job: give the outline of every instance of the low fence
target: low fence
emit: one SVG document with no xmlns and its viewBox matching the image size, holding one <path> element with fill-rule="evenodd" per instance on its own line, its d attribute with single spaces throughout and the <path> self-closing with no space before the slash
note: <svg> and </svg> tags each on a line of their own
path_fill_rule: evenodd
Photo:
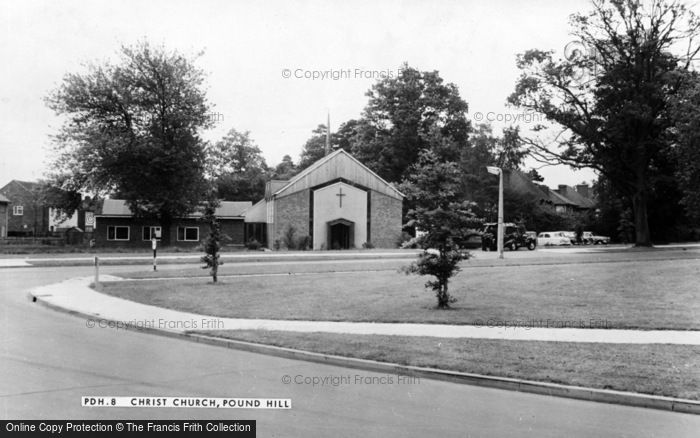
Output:
<svg viewBox="0 0 700 438">
<path fill-rule="evenodd" d="M 37 236 L 33 237 L 10 237 L 0 238 L 0 245 L 50 245 L 55 246 L 62 245 L 66 244 L 66 237 L 64 236 L 57 237 L 53 236 L 48 236 L 42 237 Z"/>
<path fill-rule="evenodd" d="M 45 236 L 19 237 L 7 236 L 9 237 L 0 238 L 0 246 L 52 246 L 79 245 L 88 244 L 92 237 L 92 233 L 74 232 L 69 231 L 64 233 L 56 234 Z"/>
</svg>

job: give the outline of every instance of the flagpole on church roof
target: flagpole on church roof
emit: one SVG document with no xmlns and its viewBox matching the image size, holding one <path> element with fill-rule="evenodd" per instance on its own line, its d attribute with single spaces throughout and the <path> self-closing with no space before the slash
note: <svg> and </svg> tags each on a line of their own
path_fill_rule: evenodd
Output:
<svg viewBox="0 0 700 438">
<path fill-rule="evenodd" d="M 330 141 L 330 113 L 328 110 L 327 117 L 327 129 L 326 136 L 325 155 L 326 155 L 330 154 L 331 150 Z"/>
</svg>

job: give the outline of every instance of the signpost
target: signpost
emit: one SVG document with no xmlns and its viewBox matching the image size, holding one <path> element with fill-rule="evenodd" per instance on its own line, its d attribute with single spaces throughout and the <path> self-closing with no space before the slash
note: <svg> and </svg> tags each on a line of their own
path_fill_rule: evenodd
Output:
<svg viewBox="0 0 700 438">
<path fill-rule="evenodd" d="M 94 288 L 99 291 L 101 289 L 99 281 L 99 257 L 95 255 L 94 260 L 95 271 L 94 284 Z"/>
<path fill-rule="evenodd" d="M 503 212 L 503 172 L 501 168 L 493 166 L 487 166 L 487 171 L 492 174 L 499 175 L 499 190 L 498 213 L 498 220 L 497 243 L 497 249 L 499 254 L 498 258 L 503 260 L 503 237 L 504 233 Z"/>
<path fill-rule="evenodd" d="M 94 212 L 91 212 L 87 211 L 89 212 L 85 212 L 85 231 L 88 232 L 94 232 L 95 220 Z"/>
<path fill-rule="evenodd" d="M 155 235 L 153 238 L 152 236 L 152 241 L 153 259 L 153 271 L 157 271 L 157 240 Z"/>
</svg>

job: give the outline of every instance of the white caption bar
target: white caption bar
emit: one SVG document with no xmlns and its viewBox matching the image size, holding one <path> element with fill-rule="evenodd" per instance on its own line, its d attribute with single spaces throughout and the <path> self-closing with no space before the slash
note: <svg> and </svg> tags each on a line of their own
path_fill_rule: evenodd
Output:
<svg viewBox="0 0 700 438">
<path fill-rule="evenodd" d="M 208 408 L 233 409 L 291 409 L 291 399 L 261 398 L 221 398 L 187 397 L 119 396 L 81 396 L 81 403 L 83 407 L 110 407 L 133 408 Z"/>
</svg>

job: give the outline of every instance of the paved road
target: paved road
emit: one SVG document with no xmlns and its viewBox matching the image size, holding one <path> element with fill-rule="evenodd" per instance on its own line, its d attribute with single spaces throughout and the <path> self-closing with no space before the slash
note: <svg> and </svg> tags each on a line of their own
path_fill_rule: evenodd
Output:
<svg viewBox="0 0 700 438">
<path fill-rule="evenodd" d="M 393 383 L 355 384 L 355 375 L 378 379 L 384 375 L 289 360 L 201 345 L 134 332 L 86 328 L 84 320 L 36 306 L 26 299 L 25 292 L 28 288 L 90 273 L 88 268 L 69 268 L 24 268 L 0 270 L 0 417 L 6 419 L 167 419 L 172 418 L 257 419 L 259 436 L 384 436 L 506 437 L 511 436 L 621 436 L 637 437 L 696 436 L 700 426 L 700 416 L 556 398 L 426 380 L 401 384 Z M 206 409 L 80 408 L 80 395 L 125 395 L 292 398 L 293 409 L 288 411 L 214 410 Z M 349 377 L 351 383 L 338 386 L 313 386 L 309 384 L 282 384 L 285 374 L 297 380 L 307 377 Z M 129 267 L 104 267 L 105 273 L 134 269 Z"/>
</svg>

